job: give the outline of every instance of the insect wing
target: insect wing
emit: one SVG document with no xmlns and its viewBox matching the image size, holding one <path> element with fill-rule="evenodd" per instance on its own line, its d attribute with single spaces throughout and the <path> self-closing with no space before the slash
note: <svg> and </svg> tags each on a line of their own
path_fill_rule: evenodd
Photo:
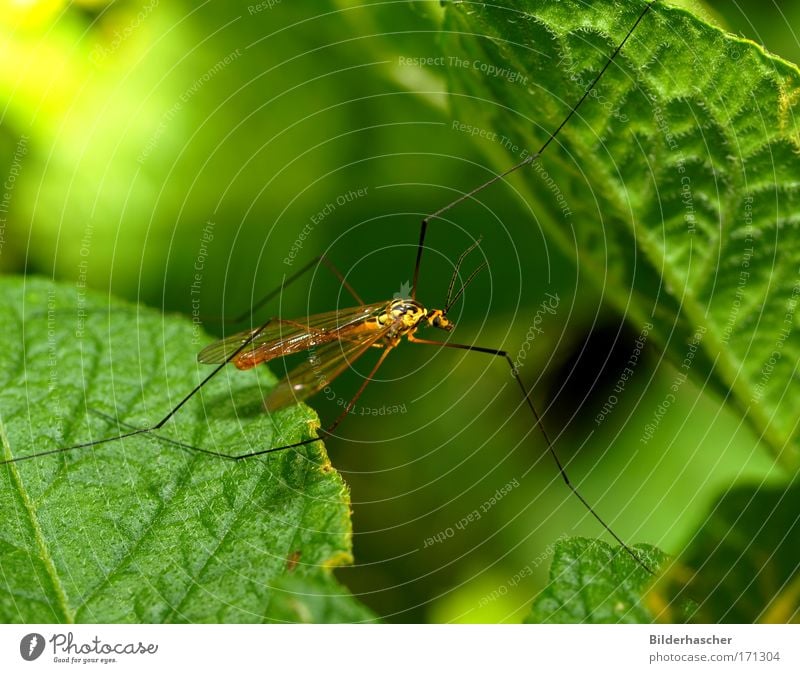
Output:
<svg viewBox="0 0 800 673">
<path fill-rule="evenodd" d="M 340 338 L 370 318 L 382 312 L 385 307 L 385 302 L 373 304 L 313 315 L 304 320 L 282 320 L 273 322 L 259 332 L 258 328 L 237 333 L 209 345 L 198 354 L 198 362 L 205 364 L 223 364 L 249 339 L 253 339 L 231 361 L 241 369 L 247 369 L 275 358 L 299 352 Z"/>
<path fill-rule="evenodd" d="M 370 348 L 378 343 L 390 329 L 390 325 L 384 328 L 370 332 L 362 332 L 347 339 L 329 343 L 311 351 L 307 360 L 288 373 L 265 400 L 267 410 L 275 410 L 304 400 L 327 386 Z"/>
</svg>

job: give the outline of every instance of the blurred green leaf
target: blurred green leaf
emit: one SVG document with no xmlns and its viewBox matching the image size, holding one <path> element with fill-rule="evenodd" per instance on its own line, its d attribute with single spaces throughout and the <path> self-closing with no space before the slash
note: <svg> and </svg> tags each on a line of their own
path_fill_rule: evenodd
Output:
<svg viewBox="0 0 800 673">
<path fill-rule="evenodd" d="M 514 180 L 551 237 L 570 251 L 577 240 L 581 272 L 594 278 L 608 300 L 636 324 L 655 323 L 654 338 L 668 348 L 674 360 L 701 380 L 709 377 L 745 414 L 784 463 L 797 465 L 797 418 L 780 403 L 800 394 L 800 380 L 794 368 L 800 356 L 797 338 L 800 252 L 798 218 L 800 195 L 795 178 L 800 170 L 800 73 L 797 68 L 666 3 L 656 3 L 591 95 L 541 159 Z M 509 0 L 494 4 L 450 3 L 445 25 L 445 50 L 454 65 L 449 70 L 459 122 L 489 134 L 482 143 L 500 169 L 508 169 L 524 150 L 535 151 L 564 118 L 639 15 L 646 3 L 609 0 L 580 4 Z"/>
<path fill-rule="evenodd" d="M 643 599 L 643 595 L 653 578 L 620 547 L 613 548 L 603 542 L 578 538 L 556 542 L 549 584 L 535 600 L 530 615 L 525 619 L 525 623 L 650 623 L 652 619 Z M 667 558 L 664 553 L 651 546 L 639 545 L 633 548 L 654 572 Z"/>
<path fill-rule="evenodd" d="M 329 462 L 321 441 L 299 450 L 234 462 L 183 450 L 153 437 L 139 436 L 94 447 L 0 466 L 0 501 L 4 502 L 0 533 L 0 618 L 12 622 L 179 622 L 344 621 L 369 619 L 369 613 L 332 579 L 331 569 L 351 560 L 351 530 L 348 489 Z M 96 409 L 138 428 L 156 422 L 210 371 L 194 363 L 193 339 L 207 339 L 186 318 L 168 317 L 77 288 L 32 278 L 4 278 L 0 286 L 4 346 L 0 355 L 0 432 L 3 460 L 110 436 L 124 430 L 92 413 Z M 302 404 L 270 416 L 262 410 L 263 389 L 275 383 L 266 368 L 247 373 L 224 369 L 163 428 L 163 434 L 195 446 L 236 455 L 309 438 L 319 423 L 315 414 Z"/>
<path fill-rule="evenodd" d="M 787 488 L 741 487 L 729 491 L 717 502 L 687 549 L 655 588 L 657 617 L 665 622 L 690 621 L 704 623 L 779 623 L 800 622 L 800 559 L 797 552 L 800 547 L 800 519 L 797 513 L 797 504 L 800 500 L 800 486 L 794 484 Z M 688 597 L 696 604 L 686 615 L 675 610 L 674 605 Z"/>
</svg>

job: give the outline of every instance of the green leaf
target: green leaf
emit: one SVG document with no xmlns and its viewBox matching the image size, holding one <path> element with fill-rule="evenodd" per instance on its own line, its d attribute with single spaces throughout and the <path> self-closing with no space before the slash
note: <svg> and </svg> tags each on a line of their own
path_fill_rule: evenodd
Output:
<svg viewBox="0 0 800 673">
<path fill-rule="evenodd" d="M 534 601 L 530 615 L 525 619 L 525 623 L 650 623 L 652 618 L 642 596 L 653 578 L 620 547 L 614 548 L 603 542 L 578 538 L 557 541 L 547 586 Z M 666 559 L 666 554 L 649 545 L 638 545 L 633 548 L 654 572 Z"/>
<path fill-rule="evenodd" d="M 302 448 L 236 462 L 184 450 L 150 436 L 138 436 L 93 447 L 0 466 L 0 570 L 0 620 L 11 622 L 248 622 L 300 620 L 344 621 L 370 619 L 369 614 L 331 576 L 332 568 L 351 560 L 351 530 L 348 489 L 330 464 L 321 441 Z M 195 362 L 195 353 L 209 338 L 186 318 L 169 317 L 74 287 L 31 278 L 0 278 L 0 322 L 4 325 L 0 364 L 0 436 L 3 460 L 115 435 L 130 428 L 97 415 L 96 410 L 136 428 L 155 423 L 211 370 Z M 231 367 L 225 369 L 163 427 L 162 434 L 199 448 L 241 454 L 312 437 L 319 420 L 303 404 L 268 416 L 260 400 L 276 379 L 265 368 L 243 373 Z"/>
<path fill-rule="evenodd" d="M 375 621 L 375 617 L 371 611 L 353 599 L 348 592 L 329 575 L 320 574 L 314 577 L 285 576 L 274 585 L 274 595 L 270 608 L 270 618 L 275 621 L 308 623 L 359 622 Z"/>
<path fill-rule="evenodd" d="M 657 617 L 664 621 L 691 621 L 705 623 L 779 623 L 800 622 L 800 560 L 797 553 L 800 536 L 800 521 L 797 514 L 797 504 L 800 500 L 800 486 L 794 484 L 787 488 L 741 487 L 729 491 L 714 505 L 706 521 L 687 549 L 657 586 Z M 674 610 L 675 603 L 689 597 L 696 605 L 687 613 Z"/>
<path fill-rule="evenodd" d="M 668 348 L 674 360 L 701 382 L 707 378 L 743 412 L 779 458 L 787 465 L 798 465 L 797 418 L 784 402 L 800 395 L 797 300 L 800 296 L 800 188 L 800 73 L 796 67 L 770 55 L 752 42 L 729 35 L 680 9 L 658 1 L 644 19 L 593 92 L 539 161 L 514 180 L 547 235 L 580 261 L 580 271 L 602 288 L 604 298 L 636 324 L 655 323 L 652 337 Z M 537 150 L 575 104 L 646 5 L 642 0 L 599 0 L 593 3 L 508 0 L 497 3 L 449 3 L 443 38 L 457 121 L 491 133 L 480 142 L 501 170 L 520 160 L 522 149 Z"/>
</svg>

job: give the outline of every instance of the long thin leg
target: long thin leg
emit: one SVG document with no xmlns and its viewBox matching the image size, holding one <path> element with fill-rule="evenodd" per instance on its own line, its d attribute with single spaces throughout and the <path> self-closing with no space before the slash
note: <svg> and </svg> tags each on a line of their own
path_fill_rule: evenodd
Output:
<svg viewBox="0 0 800 673">
<path fill-rule="evenodd" d="M 186 450 L 194 451 L 217 457 L 236 461 L 276 452 L 300 447 L 320 440 L 320 437 L 314 437 L 290 444 L 243 454 L 228 454 L 193 446 L 153 432 L 159 428 L 154 425 L 151 429 L 137 430 L 121 435 L 114 439 L 119 439 L 147 432 L 151 432 L 152 437 Z M 319 434 L 330 435 L 338 427 L 351 411 L 357 401 L 363 393 L 394 346 L 387 346 L 374 366 L 339 416 L 326 428 L 318 431 Z M 102 416 L 110 420 L 116 420 L 103 413 L 97 412 Z M 116 421 L 120 426 L 133 427 L 123 422 Z"/>
<path fill-rule="evenodd" d="M 0 460 L 0 465 L 23 461 L 99 445 L 142 434 L 153 433 L 162 427 L 211 379 L 215 376 L 240 353 L 270 324 L 277 321 L 298 326 L 295 322 L 282 320 L 277 318 L 270 318 L 250 335 L 235 351 L 213 370 L 156 424 L 143 428 L 134 429 L 129 432 L 96 440 L 4 460 Z M 321 261 L 327 266 L 360 305 L 364 305 L 363 301 L 332 262 L 323 253 L 312 260 L 266 295 L 246 313 L 232 321 L 241 322 L 253 312 L 261 307 Z M 207 454 L 230 458 L 230 456 L 209 450 L 189 446 L 173 440 L 159 436 L 166 441 Z M 120 425 L 132 426 L 120 422 Z"/>
<path fill-rule="evenodd" d="M 491 348 L 422 339 L 409 335 L 409 341 L 416 343 L 483 353 L 502 358 L 510 365 L 512 375 L 516 381 L 531 412 L 545 440 L 549 452 L 556 464 L 563 481 L 589 512 L 637 563 L 651 574 L 655 574 L 611 528 L 600 516 L 570 480 L 564 465 L 556 453 L 552 442 L 545 428 L 529 394 L 524 385 L 508 353 L 504 350 Z"/>
<path fill-rule="evenodd" d="M 347 281 L 342 273 L 330 259 L 323 253 L 313 259 L 300 269 L 289 277 L 284 279 L 280 286 L 269 292 L 251 306 L 251 308 L 233 319 L 222 319 L 223 322 L 232 323 L 240 323 L 248 319 L 253 313 L 261 308 L 283 291 L 287 287 L 321 262 L 331 271 L 341 284 L 355 300 L 360 305 L 364 306 L 364 301 Z"/>
<path fill-rule="evenodd" d="M 174 407 L 159 421 L 153 425 L 110 437 L 100 439 L 60 448 L 44 451 L 0 461 L 0 465 L 24 461 L 45 456 L 57 454 L 83 448 L 87 448 L 138 435 L 153 432 L 161 428 L 204 386 L 252 342 L 274 320 L 271 318 L 251 333 L 247 339 L 220 364 L 216 367 L 198 384 Z"/>
<path fill-rule="evenodd" d="M 652 0 L 644 8 L 632 26 L 577 102 L 572 107 L 569 112 L 536 153 L 530 155 L 512 167 L 481 184 L 423 219 L 421 225 L 416 257 L 411 294 L 411 299 L 416 299 L 416 293 L 420 267 L 426 233 L 429 221 L 437 218 L 450 209 L 473 196 L 512 173 L 538 160 L 546 149 L 550 145 L 588 97 L 645 16 L 658 0 Z"/>
</svg>

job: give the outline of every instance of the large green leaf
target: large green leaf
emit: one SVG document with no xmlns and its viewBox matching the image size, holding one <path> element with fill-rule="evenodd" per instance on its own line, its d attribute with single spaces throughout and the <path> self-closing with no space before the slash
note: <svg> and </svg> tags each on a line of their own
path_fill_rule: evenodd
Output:
<svg viewBox="0 0 800 673">
<path fill-rule="evenodd" d="M 652 577 L 621 548 L 613 548 L 605 543 L 578 538 L 556 542 L 550 573 L 550 582 L 534 602 L 531 613 L 526 619 L 526 623 L 649 623 L 653 620 L 643 597 Z M 637 546 L 636 551 L 651 570 L 655 570 L 667 559 L 663 552 L 648 546 Z"/>
<path fill-rule="evenodd" d="M 797 465 L 797 417 L 784 402 L 800 394 L 797 302 L 800 296 L 798 222 L 800 158 L 800 74 L 796 67 L 764 52 L 761 47 L 712 27 L 685 11 L 657 2 L 584 104 L 538 163 L 514 180 L 520 190 L 548 235 L 579 259 L 581 272 L 594 279 L 607 300 L 636 323 L 654 322 L 653 338 L 668 348 L 676 362 L 700 381 L 709 377 L 719 391 L 734 400 L 777 455 L 789 465 Z M 480 140 L 499 168 L 506 169 L 521 157 L 521 148 L 536 151 L 579 98 L 646 5 L 642 0 L 599 0 L 595 2 L 552 2 L 548 0 L 504 0 L 496 3 L 451 3 L 445 21 L 444 45 L 458 123 L 488 132 Z"/>
<path fill-rule="evenodd" d="M 140 436 L 95 447 L 0 466 L 0 620 L 17 622 L 167 622 L 348 621 L 370 619 L 370 614 L 330 577 L 332 567 L 350 561 L 351 537 L 348 490 L 329 462 L 321 441 L 304 448 L 235 462 L 183 450 L 152 437 Z M 207 337 L 185 318 L 167 317 L 72 287 L 38 279 L 3 279 L 0 283 L 0 322 L 4 326 L 0 356 L 0 431 L 2 460 L 118 434 L 120 428 L 93 412 L 97 411 L 139 428 L 155 422 L 209 371 L 195 363 L 194 353 Z M 319 423 L 313 411 L 302 405 L 269 416 L 262 407 L 263 388 L 275 382 L 265 367 L 245 374 L 228 367 L 166 425 L 162 433 L 197 447 L 241 454 L 311 437 Z"/>
</svg>

